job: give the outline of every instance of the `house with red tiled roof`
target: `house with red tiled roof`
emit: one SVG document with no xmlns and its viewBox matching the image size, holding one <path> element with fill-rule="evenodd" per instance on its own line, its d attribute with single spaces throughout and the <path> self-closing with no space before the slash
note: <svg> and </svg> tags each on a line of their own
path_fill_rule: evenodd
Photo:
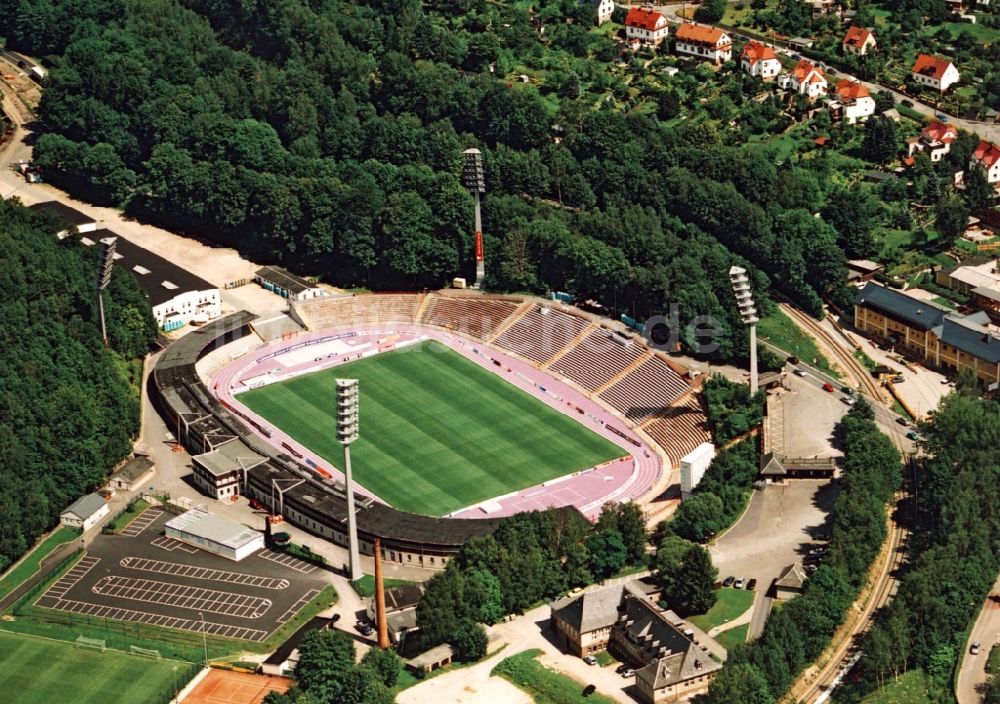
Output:
<svg viewBox="0 0 1000 704">
<path fill-rule="evenodd" d="M 657 47 L 668 37 L 669 29 L 665 16 L 653 10 L 651 6 L 630 8 L 625 20 L 626 39 Z"/>
<path fill-rule="evenodd" d="M 779 77 L 778 83 L 781 88 L 806 96 L 813 101 L 827 92 L 828 85 L 823 71 L 806 59 L 802 59 L 791 71 Z"/>
<path fill-rule="evenodd" d="M 925 54 L 920 54 L 914 64 L 911 74 L 914 81 L 921 85 L 943 93 L 952 85 L 960 80 L 960 73 L 951 61 L 941 58 Z"/>
<path fill-rule="evenodd" d="M 842 47 L 845 54 L 865 55 L 869 49 L 874 49 L 876 46 L 876 41 L 873 33 L 866 28 L 851 26 L 848 30 L 842 42 Z"/>
<path fill-rule="evenodd" d="M 752 77 L 757 77 L 766 82 L 774 81 L 780 72 L 781 64 L 776 55 L 773 48 L 755 40 L 751 40 L 745 46 L 741 55 L 741 67 L 744 72 Z"/>
<path fill-rule="evenodd" d="M 831 104 L 831 109 L 835 111 L 839 110 L 841 119 L 848 124 L 853 124 L 866 121 L 875 111 L 875 103 L 868 90 L 864 85 L 857 81 L 848 79 L 843 79 L 836 84 L 836 98 Z"/>
<path fill-rule="evenodd" d="M 708 60 L 715 64 L 720 64 L 730 60 L 732 56 L 732 41 L 728 34 L 717 28 L 685 22 L 675 31 L 675 48 L 678 54 L 685 54 Z"/>
<path fill-rule="evenodd" d="M 907 140 L 908 153 L 907 158 L 912 159 L 918 151 L 925 151 L 933 162 L 940 161 L 950 150 L 951 143 L 957 138 L 957 129 L 950 125 L 935 121 L 925 127 L 919 136 Z"/>
<path fill-rule="evenodd" d="M 996 189 L 1000 192 L 1000 147 L 987 141 L 983 140 L 977 146 L 970 158 L 969 163 L 969 168 L 979 168 L 984 170 L 986 174 L 988 183 L 993 184 Z"/>
</svg>

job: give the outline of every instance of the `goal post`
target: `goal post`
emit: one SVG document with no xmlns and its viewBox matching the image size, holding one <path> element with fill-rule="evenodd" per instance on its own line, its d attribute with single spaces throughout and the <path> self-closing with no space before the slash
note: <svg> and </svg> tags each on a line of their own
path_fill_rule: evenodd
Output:
<svg viewBox="0 0 1000 704">
<path fill-rule="evenodd" d="M 106 650 L 106 640 L 90 638 L 83 636 L 77 636 L 75 643 L 75 647 L 97 650 L 103 654 Z"/>
<path fill-rule="evenodd" d="M 142 648 L 134 645 L 130 645 L 130 654 L 155 660 L 161 660 L 162 658 L 161 653 L 155 649 Z"/>
</svg>

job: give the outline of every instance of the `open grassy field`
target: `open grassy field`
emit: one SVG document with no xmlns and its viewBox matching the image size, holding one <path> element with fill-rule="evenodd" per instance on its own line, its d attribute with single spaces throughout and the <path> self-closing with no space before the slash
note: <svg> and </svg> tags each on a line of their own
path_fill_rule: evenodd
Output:
<svg viewBox="0 0 1000 704">
<path fill-rule="evenodd" d="M 753 605 L 755 592 L 746 590 L 722 587 L 717 592 L 718 598 L 715 605 L 705 614 L 690 617 L 689 620 L 701 629 L 707 632 L 711 629 L 733 620 L 745 612 Z"/>
<path fill-rule="evenodd" d="M 0 632 L 0 691 L 5 693 L 4 700 L 21 704 L 55 704 L 72 701 L 76 704 L 115 702 L 137 702 L 152 703 L 169 701 L 176 685 L 181 688 L 192 673 L 190 664 L 164 660 L 156 661 L 109 650 L 103 653 L 96 650 L 76 648 L 72 644 Z"/>
<path fill-rule="evenodd" d="M 622 449 L 441 344 L 428 342 L 256 389 L 240 395 L 240 401 L 337 467 L 342 466 L 342 452 L 333 433 L 334 378 L 358 378 L 360 393 L 361 438 L 351 446 L 353 475 L 361 484 L 398 509 L 440 515 L 625 455 Z"/>
<path fill-rule="evenodd" d="M 723 631 L 715 636 L 715 640 L 728 651 L 737 645 L 746 641 L 749 629 L 749 624 L 744 624 L 739 626 Z"/>
<path fill-rule="evenodd" d="M 613 700 L 599 693 L 586 697 L 582 696 L 582 690 L 586 685 L 568 676 L 550 669 L 538 662 L 537 658 L 542 652 L 536 648 L 516 654 L 501 661 L 493 670 L 491 674 L 503 677 L 531 695 L 536 704 L 570 704 L 590 702 L 598 704 L 610 704 Z"/>
<path fill-rule="evenodd" d="M 794 322 L 779 309 L 770 315 L 761 319 L 758 325 L 758 336 L 800 359 L 804 364 L 808 364 L 836 378 L 840 376 L 833 368 L 828 359 L 820 352 L 813 339 L 796 326 Z"/>
</svg>

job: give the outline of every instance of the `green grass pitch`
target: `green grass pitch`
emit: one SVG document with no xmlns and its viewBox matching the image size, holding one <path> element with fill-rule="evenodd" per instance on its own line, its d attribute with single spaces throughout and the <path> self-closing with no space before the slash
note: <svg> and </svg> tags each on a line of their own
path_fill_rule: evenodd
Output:
<svg viewBox="0 0 1000 704">
<path fill-rule="evenodd" d="M 351 447 L 354 479 L 397 509 L 440 516 L 476 503 L 624 456 L 626 451 L 438 342 L 426 342 L 249 391 L 238 396 L 241 402 L 335 466 L 342 467 L 342 451 L 334 438 L 334 378 L 359 378 L 361 437 Z"/>
<path fill-rule="evenodd" d="M 108 702 L 153 702 L 166 701 L 173 695 L 175 683 L 174 665 L 178 665 L 178 676 L 186 676 L 188 666 L 168 661 L 156 661 L 109 650 L 102 653 L 96 650 L 77 648 L 72 644 L 0 632 L 0 700 L 18 704 L 56 704 L 72 702 L 76 704 L 104 704 Z M 186 682 L 177 680 L 178 687 L 183 687 Z"/>
</svg>

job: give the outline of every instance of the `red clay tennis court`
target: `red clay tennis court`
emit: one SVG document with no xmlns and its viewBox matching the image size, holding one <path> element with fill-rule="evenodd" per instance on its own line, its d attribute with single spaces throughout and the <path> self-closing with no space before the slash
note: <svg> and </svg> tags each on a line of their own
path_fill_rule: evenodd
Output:
<svg viewBox="0 0 1000 704">
<path fill-rule="evenodd" d="M 282 693 L 291 688 L 293 682 L 290 678 L 222 670 L 213 668 L 191 693 L 182 700 L 183 704 L 260 704 L 268 693 L 272 691 Z"/>
</svg>

